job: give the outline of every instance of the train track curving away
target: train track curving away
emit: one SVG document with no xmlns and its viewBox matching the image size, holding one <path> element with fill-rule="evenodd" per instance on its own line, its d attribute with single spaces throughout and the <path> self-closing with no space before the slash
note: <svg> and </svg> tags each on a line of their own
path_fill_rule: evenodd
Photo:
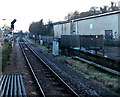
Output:
<svg viewBox="0 0 120 97">
<path fill-rule="evenodd" d="M 21 48 L 27 62 L 35 79 L 39 88 L 41 97 L 79 97 L 79 95 L 64 82 L 50 67 L 35 53 L 28 45 L 23 42 L 21 42 L 20 45 Z"/>
</svg>

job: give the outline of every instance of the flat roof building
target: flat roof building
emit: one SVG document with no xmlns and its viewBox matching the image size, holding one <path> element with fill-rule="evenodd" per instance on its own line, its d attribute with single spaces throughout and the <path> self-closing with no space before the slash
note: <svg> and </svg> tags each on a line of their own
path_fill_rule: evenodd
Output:
<svg viewBox="0 0 120 97">
<path fill-rule="evenodd" d="M 60 38 L 61 35 L 75 35 L 73 34 L 78 35 L 104 35 L 106 37 L 112 37 L 114 39 L 119 39 L 120 37 L 120 11 L 116 11 L 112 12 L 96 15 L 86 17 L 82 18 L 75 19 L 70 22 L 65 21 L 63 22 L 56 23 L 54 26 L 54 36 Z"/>
</svg>

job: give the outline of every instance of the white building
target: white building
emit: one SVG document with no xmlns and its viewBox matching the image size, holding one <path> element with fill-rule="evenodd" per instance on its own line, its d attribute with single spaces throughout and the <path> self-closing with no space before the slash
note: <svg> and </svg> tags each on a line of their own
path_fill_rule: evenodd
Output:
<svg viewBox="0 0 120 97">
<path fill-rule="evenodd" d="M 114 11 L 116 12 L 111 12 L 98 15 L 91 16 L 83 18 L 76 19 L 70 22 L 62 22 L 57 24 L 57 22 L 54 26 L 54 37 L 57 38 L 61 38 L 61 35 L 74 35 L 72 34 L 81 35 L 105 35 L 103 36 L 107 37 L 111 36 L 114 39 L 119 39 L 120 37 L 120 11 Z"/>
</svg>

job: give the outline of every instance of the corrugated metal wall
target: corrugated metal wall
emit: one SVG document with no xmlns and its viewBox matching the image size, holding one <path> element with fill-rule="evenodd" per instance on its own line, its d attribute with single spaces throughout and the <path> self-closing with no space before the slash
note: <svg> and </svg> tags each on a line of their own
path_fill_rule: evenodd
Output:
<svg viewBox="0 0 120 97">
<path fill-rule="evenodd" d="M 101 34 L 105 35 L 105 30 L 112 30 L 113 31 L 113 35 L 116 30 L 118 33 L 118 14 L 113 14 L 115 15 L 111 15 L 99 17 L 85 20 L 79 21 L 78 22 L 78 29 L 79 35 L 101 35 Z"/>
<path fill-rule="evenodd" d="M 98 35 L 96 38 L 96 35 L 63 35 L 61 36 L 61 40 L 60 47 L 63 48 L 72 48 L 76 47 L 80 48 L 83 47 L 87 49 L 95 49 L 97 47 L 101 49 L 102 49 L 103 45 L 103 35 Z"/>
<path fill-rule="evenodd" d="M 87 19 L 75 21 L 68 23 L 66 23 L 54 25 L 54 31 L 55 35 L 54 33 L 55 36 L 53 37 L 57 38 L 61 38 L 61 35 L 75 35 L 73 34 L 78 35 L 105 35 L 105 30 L 112 30 L 113 36 L 113 38 L 116 38 L 117 35 L 117 37 L 120 36 L 120 13 L 116 13 L 118 14 L 113 14 L 109 15 L 101 16 Z"/>
</svg>

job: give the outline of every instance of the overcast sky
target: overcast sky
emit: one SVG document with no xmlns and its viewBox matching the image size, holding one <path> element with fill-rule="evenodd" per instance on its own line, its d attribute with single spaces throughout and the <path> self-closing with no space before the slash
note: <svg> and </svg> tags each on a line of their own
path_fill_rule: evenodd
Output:
<svg viewBox="0 0 120 97">
<path fill-rule="evenodd" d="M 99 6 L 109 5 L 110 7 L 110 2 L 113 1 L 120 1 L 118 0 L 0 0 L 0 25 L 7 23 L 9 26 L 13 19 L 17 19 L 17 22 L 15 24 L 15 29 L 20 30 L 28 30 L 28 28 L 29 26 L 32 21 L 40 21 L 38 20 L 43 19 L 44 22 L 47 22 L 49 19 L 54 22 L 64 20 L 64 17 L 70 12 L 75 12 L 73 11 L 77 10 L 81 12 L 88 11 L 92 6 L 96 6 L 101 7 Z M 2 20 L 2 19 L 7 19 L 3 21 Z"/>
</svg>

